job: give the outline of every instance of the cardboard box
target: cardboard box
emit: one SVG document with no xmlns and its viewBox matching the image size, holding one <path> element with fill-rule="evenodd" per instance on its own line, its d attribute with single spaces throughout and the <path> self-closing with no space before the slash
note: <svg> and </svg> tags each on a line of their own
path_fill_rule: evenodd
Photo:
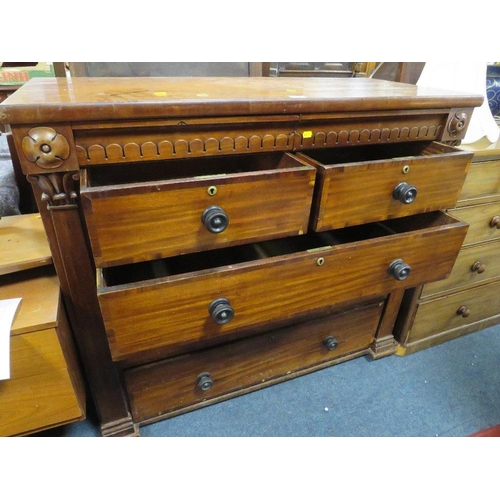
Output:
<svg viewBox="0 0 500 500">
<path fill-rule="evenodd" d="M 34 77 L 55 77 L 54 65 L 50 62 L 39 62 L 34 66 L 14 66 L 16 67 L 5 66 L 6 63 L 0 62 L 0 86 L 13 86 L 22 85 Z"/>
</svg>

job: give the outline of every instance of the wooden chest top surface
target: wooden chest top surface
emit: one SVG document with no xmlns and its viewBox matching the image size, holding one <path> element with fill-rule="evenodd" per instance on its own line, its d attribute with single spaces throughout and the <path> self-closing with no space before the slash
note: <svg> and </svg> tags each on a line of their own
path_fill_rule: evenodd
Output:
<svg viewBox="0 0 500 500">
<path fill-rule="evenodd" d="M 73 121 L 93 121 L 188 116 L 233 116 L 240 115 L 357 112 L 395 110 L 441 109 L 448 107 L 470 107 L 479 106 L 483 99 L 481 95 L 463 94 L 452 91 L 426 88 L 407 84 L 362 78 L 354 79 L 324 78 L 203 77 L 177 78 L 60 78 L 41 78 L 31 80 L 0 105 L 0 121 L 10 124 Z"/>
</svg>

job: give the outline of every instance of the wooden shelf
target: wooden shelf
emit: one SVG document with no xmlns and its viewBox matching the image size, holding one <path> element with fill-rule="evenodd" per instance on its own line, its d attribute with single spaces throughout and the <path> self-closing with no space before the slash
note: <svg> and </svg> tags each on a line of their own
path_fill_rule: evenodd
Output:
<svg viewBox="0 0 500 500">
<path fill-rule="evenodd" d="M 40 214 L 28 214 L 26 215 L 7 216 L 0 219 L 0 275 L 2 275 L 50 264 L 52 263 L 52 258 L 46 234 L 43 225 Z"/>
</svg>

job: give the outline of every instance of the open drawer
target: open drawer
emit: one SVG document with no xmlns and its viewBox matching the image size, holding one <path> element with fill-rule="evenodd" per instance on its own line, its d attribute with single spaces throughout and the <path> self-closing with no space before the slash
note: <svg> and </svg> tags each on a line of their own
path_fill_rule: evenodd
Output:
<svg viewBox="0 0 500 500">
<path fill-rule="evenodd" d="M 316 170 L 288 153 L 271 153 L 262 155 L 249 155 L 147 163 L 138 165 L 111 165 L 104 168 L 92 167 L 83 172 L 81 197 L 96 266 L 101 267 L 160 258 L 273 238 L 305 233 L 308 227 Z"/>
<path fill-rule="evenodd" d="M 310 312 L 368 297 L 382 296 L 395 289 L 411 287 L 421 283 L 445 278 L 450 273 L 466 233 L 468 225 L 439 212 L 320 233 L 316 233 L 190 255 L 98 270 L 98 297 L 113 358 L 119 361 L 139 352 L 168 347 L 178 347 L 223 337 L 229 334 L 300 317 Z"/>
<path fill-rule="evenodd" d="M 312 230 L 321 231 L 454 207 L 463 185 L 473 154 L 443 144 L 431 142 L 408 143 L 350 148 L 322 149 L 296 154 L 303 160 L 318 168 L 314 206 L 312 217 Z"/>
</svg>

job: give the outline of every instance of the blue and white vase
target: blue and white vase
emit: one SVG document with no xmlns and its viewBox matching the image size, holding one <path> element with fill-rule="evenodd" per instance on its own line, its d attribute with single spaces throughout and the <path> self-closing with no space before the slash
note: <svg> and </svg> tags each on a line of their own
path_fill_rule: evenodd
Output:
<svg viewBox="0 0 500 500">
<path fill-rule="evenodd" d="M 498 62 L 494 65 L 487 65 L 486 84 L 486 94 L 488 101 L 489 106 L 494 117 L 500 115 L 500 66 Z"/>
</svg>

